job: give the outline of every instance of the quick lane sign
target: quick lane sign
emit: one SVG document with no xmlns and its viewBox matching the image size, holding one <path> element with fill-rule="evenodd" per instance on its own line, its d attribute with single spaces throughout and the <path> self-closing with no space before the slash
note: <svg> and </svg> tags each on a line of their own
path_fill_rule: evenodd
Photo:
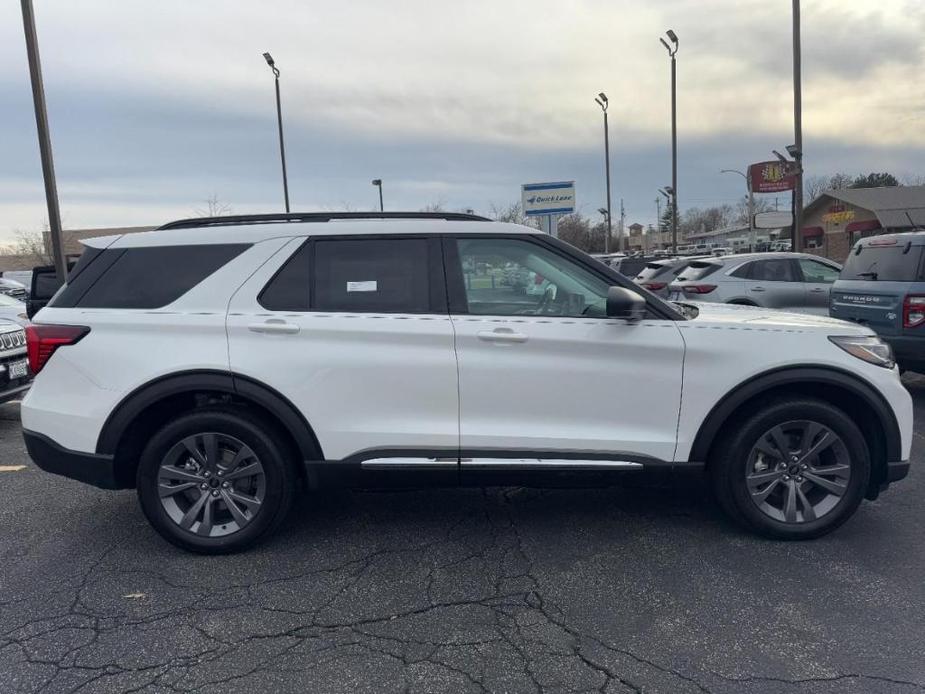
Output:
<svg viewBox="0 0 925 694">
<path fill-rule="evenodd" d="M 575 209 L 575 190 L 574 181 L 522 184 L 522 204 L 525 216 L 563 215 L 573 213 Z"/>
</svg>

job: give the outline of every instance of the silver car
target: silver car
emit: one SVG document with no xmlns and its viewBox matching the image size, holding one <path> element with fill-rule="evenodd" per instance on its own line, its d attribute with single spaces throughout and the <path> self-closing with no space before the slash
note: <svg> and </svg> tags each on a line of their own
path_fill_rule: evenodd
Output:
<svg viewBox="0 0 925 694">
<path fill-rule="evenodd" d="M 656 259 L 648 261 L 634 278 L 634 282 L 662 298 L 668 298 L 670 284 L 687 268 L 689 264 L 702 258 L 682 257 L 671 257 L 673 258 Z"/>
<path fill-rule="evenodd" d="M 701 301 L 725 303 L 791 310 L 828 316 L 829 295 L 832 285 L 838 277 L 841 267 L 835 262 L 810 254 L 786 252 L 766 252 L 693 260 L 669 287 L 669 299 L 675 301 Z"/>
</svg>

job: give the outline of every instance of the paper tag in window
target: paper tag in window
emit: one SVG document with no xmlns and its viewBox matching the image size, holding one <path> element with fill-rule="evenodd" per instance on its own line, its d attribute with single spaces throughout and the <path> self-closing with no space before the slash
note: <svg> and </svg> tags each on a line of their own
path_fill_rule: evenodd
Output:
<svg viewBox="0 0 925 694">
<path fill-rule="evenodd" d="M 347 281 L 347 292 L 378 292 L 377 281 L 373 280 L 371 281 Z"/>
</svg>

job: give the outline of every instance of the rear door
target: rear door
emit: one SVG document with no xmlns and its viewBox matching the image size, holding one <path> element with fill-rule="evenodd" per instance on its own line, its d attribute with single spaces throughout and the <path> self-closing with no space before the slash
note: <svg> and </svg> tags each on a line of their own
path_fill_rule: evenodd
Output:
<svg viewBox="0 0 925 694">
<path fill-rule="evenodd" d="M 831 287 L 838 278 L 840 269 L 834 265 L 818 260 L 800 257 L 797 261 L 803 280 L 806 310 L 818 314 L 827 316 L 829 304 Z"/>
<path fill-rule="evenodd" d="M 747 283 L 745 290 L 746 295 L 760 306 L 768 308 L 785 309 L 797 309 L 805 307 L 805 292 L 801 276 L 794 261 L 788 258 L 768 258 L 754 261 L 749 265 Z"/>
<path fill-rule="evenodd" d="M 899 243 L 895 238 L 875 239 L 854 248 L 847 259 L 837 282 L 833 287 L 830 306 L 830 315 L 867 326 L 884 336 L 899 335 L 903 334 L 903 301 L 913 282 L 922 282 L 922 246 L 912 246 L 911 242 Z"/>
<path fill-rule="evenodd" d="M 440 240 L 423 236 L 322 237 L 304 243 L 298 238 L 260 269 L 237 291 L 230 304 L 227 322 L 230 368 L 235 374 L 252 378 L 275 389 L 293 404 L 314 430 L 326 460 L 314 467 L 321 473 L 371 473 L 362 476 L 371 482 L 408 481 L 405 472 L 426 472 L 427 482 L 456 483 L 458 462 L 458 383 L 453 331 L 447 309 Z M 331 467 L 344 462 L 338 471 Z"/>
</svg>

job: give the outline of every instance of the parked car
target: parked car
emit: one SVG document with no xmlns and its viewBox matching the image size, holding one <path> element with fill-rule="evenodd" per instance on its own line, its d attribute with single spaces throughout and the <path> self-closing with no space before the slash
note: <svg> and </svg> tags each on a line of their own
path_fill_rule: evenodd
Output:
<svg viewBox="0 0 925 694">
<path fill-rule="evenodd" d="M 24 325 L 28 324 L 27 308 L 25 303 L 8 295 L 0 294 L 0 320 L 5 320 Z"/>
<path fill-rule="evenodd" d="M 669 291 L 669 286 L 688 265 L 697 258 L 685 257 L 678 257 L 666 259 L 653 259 L 647 262 L 634 279 L 635 283 L 664 299 L 668 299 Z"/>
<path fill-rule="evenodd" d="M 720 257 L 733 254 L 733 250 L 728 247 L 715 247 L 711 249 L 711 255 L 716 257 Z"/>
<path fill-rule="evenodd" d="M 26 287 L 22 284 L 16 281 L 4 277 L 0 277 L 0 295 L 11 297 L 20 301 L 25 301 L 28 297 L 28 292 Z"/>
<path fill-rule="evenodd" d="M 741 307 L 668 304 L 570 245 L 526 227 L 452 213 L 309 213 L 184 220 L 151 232 L 84 241 L 88 247 L 64 286 L 26 329 L 34 384 L 22 403 L 23 434 L 31 458 L 43 469 L 105 488 L 136 488 L 145 517 L 167 540 L 190 550 L 213 553 L 242 549 L 265 537 L 285 516 L 297 489 L 338 484 L 369 486 L 610 483 L 615 472 L 706 471 L 724 510 L 751 530 L 783 540 L 817 537 L 841 525 L 861 503 L 907 474 L 912 436 L 912 403 L 885 344 L 868 328 L 842 321 Z M 512 264 L 548 283 L 541 294 L 529 295 L 509 285 L 467 281 L 475 267 L 491 275 Z"/>
<path fill-rule="evenodd" d="M 28 292 L 28 289 L 31 285 L 31 280 L 32 270 L 27 271 L 3 271 L 0 275 L 3 279 L 16 281 L 24 287 Z"/>
<path fill-rule="evenodd" d="M 27 355 L 26 337 L 23 327 L 14 322 L 0 319 L 0 404 L 19 397 L 29 388 L 31 377 Z"/>
<path fill-rule="evenodd" d="M 691 300 L 785 309 L 828 316 L 829 293 L 841 268 L 837 263 L 811 254 L 779 253 L 758 253 L 725 256 L 718 258 L 705 258 L 692 262 L 669 287 L 669 296 L 672 301 Z"/>
<path fill-rule="evenodd" d="M 901 369 L 925 372 L 925 268 L 923 264 L 923 250 L 925 246 L 925 231 L 880 235 L 861 239 L 853 247 L 832 290 L 830 305 L 830 316 L 856 322 L 873 330 L 892 346 Z"/>
</svg>

